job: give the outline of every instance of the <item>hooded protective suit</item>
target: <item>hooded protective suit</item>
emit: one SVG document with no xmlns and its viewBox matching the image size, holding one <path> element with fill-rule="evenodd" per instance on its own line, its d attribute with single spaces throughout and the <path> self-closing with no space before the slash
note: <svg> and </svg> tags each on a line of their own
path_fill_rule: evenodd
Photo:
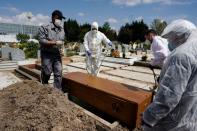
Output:
<svg viewBox="0 0 197 131">
<path fill-rule="evenodd" d="M 102 58 L 102 54 L 101 56 L 102 50 L 102 43 L 106 44 L 107 45 L 112 46 L 112 44 L 110 40 L 102 33 L 99 31 L 98 30 L 98 24 L 97 22 L 93 22 L 91 26 L 91 31 L 90 31 L 85 34 L 84 41 L 84 46 L 87 53 L 86 54 L 87 57 L 86 62 L 87 69 L 92 75 L 97 76 L 99 72 L 99 68 L 101 64 Z"/>
<path fill-rule="evenodd" d="M 154 58 L 151 62 L 151 65 L 156 66 L 158 66 L 162 68 L 162 67 L 165 62 L 166 57 L 170 54 L 170 52 L 168 48 L 168 41 L 165 39 L 159 36 L 154 36 L 151 46 L 151 49 L 153 53 Z"/>
<path fill-rule="evenodd" d="M 152 104 L 149 105 L 149 106 L 143 114 L 143 120 L 145 124 L 143 127 L 145 131 L 197 131 L 197 59 L 196 61 L 197 55 L 197 30 L 195 26 L 191 22 L 184 20 L 175 20 L 170 24 L 166 27 L 162 35 L 170 41 L 175 47 L 175 48 L 167 59 L 167 60 L 163 67 L 161 72 L 158 91 Z"/>
</svg>

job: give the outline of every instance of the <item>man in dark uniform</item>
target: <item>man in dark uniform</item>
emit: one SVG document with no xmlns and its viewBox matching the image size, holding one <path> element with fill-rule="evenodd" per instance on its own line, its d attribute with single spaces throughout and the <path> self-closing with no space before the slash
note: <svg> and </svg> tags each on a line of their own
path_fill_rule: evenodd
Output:
<svg viewBox="0 0 197 131">
<path fill-rule="evenodd" d="M 41 67 L 42 65 L 41 71 L 41 75 L 42 83 L 47 85 L 50 78 L 52 71 L 54 74 L 54 87 L 60 89 L 61 91 L 62 87 L 61 85 L 62 81 L 62 63 L 61 58 L 63 54 L 63 50 L 64 42 L 65 35 L 63 27 L 62 19 L 66 19 L 65 18 L 60 10 L 54 10 L 52 14 L 52 22 L 45 26 L 41 26 L 39 29 L 39 39 L 41 54 Z"/>
</svg>

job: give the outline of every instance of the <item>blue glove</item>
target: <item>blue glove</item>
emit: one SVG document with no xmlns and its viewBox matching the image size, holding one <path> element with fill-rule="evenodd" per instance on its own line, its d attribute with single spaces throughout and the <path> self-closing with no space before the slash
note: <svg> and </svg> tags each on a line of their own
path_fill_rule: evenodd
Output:
<svg viewBox="0 0 197 131">
<path fill-rule="evenodd" d="M 112 47 L 112 42 L 109 42 L 108 45 Z"/>
<path fill-rule="evenodd" d="M 91 56 L 91 52 L 90 51 L 86 51 L 87 55 L 90 56 Z"/>
</svg>

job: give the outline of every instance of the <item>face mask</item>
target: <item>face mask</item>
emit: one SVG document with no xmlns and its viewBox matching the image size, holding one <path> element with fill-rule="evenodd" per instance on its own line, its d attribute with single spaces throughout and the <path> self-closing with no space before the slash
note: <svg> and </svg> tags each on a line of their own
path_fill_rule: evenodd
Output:
<svg viewBox="0 0 197 131">
<path fill-rule="evenodd" d="M 97 30 L 92 30 L 92 34 L 95 35 L 97 34 Z"/>
<path fill-rule="evenodd" d="M 55 19 L 55 20 L 54 24 L 58 27 L 62 27 L 62 21 L 58 19 Z"/>
<path fill-rule="evenodd" d="M 172 43 L 168 43 L 168 47 L 170 51 L 173 51 L 177 46 L 176 45 Z"/>
</svg>

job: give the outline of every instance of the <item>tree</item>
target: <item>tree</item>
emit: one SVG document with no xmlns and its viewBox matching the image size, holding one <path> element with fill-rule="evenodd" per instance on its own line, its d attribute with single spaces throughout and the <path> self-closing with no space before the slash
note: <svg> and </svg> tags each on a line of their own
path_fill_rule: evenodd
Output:
<svg viewBox="0 0 197 131">
<path fill-rule="evenodd" d="M 134 42 L 137 41 L 142 41 L 140 42 L 145 41 L 145 36 L 144 38 L 146 31 L 147 33 L 148 27 L 143 21 L 143 20 L 139 21 L 134 21 L 132 22 L 131 27 L 133 31 L 132 41 Z"/>
<path fill-rule="evenodd" d="M 105 22 L 101 28 L 101 31 L 104 32 L 111 30 L 110 24 L 107 22 Z"/>
<path fill-rule="evenodd" d="M 106 31 L 105 34 L 111 41 L 116 41 L 118 37 L 117 38 L 117 34 L 116 31 L 111 29 L 111 30 Z"/>
<path fill-rule="evenodd" d="M 147 30 L 148 30 L 148 26 L 143 22 L 143 20 L 139 21 L 134 21 L 130 24 L 128 23 L 127 22 L 125 26 L 122 26 L 119 32 L 118 39 L 119 41 L 125 43 L 125 44 L 129 44 L 130 42 L 134 42 L 138 40 L 141 41 L 145 41 L 145 40 L 144 36 Z"/>
<path fill-rule="evenodd" d="M 129 43 L 132 39 L 133 34 L 133 30 L 130 28 L 130 24 L 128 23 L 126 23 L 126 25 L 121 27 L 118 35 L 118 40 L 123 43 Z"/>
<path fill-rule="evenodd" d="M 78 41 L 79 39 L 80 29 L 79 25 L 76 20 L 68 19 L 68 21 L 65 21 L 64 24 L 65 35 L 68 41 L 73 42 L 74 41 Z"/>
<path fill-rule="evenodd" d="M 39 48 L 39 44 L 37 43 L 31 42 L 27 42 L 29 43 L 25 43 L 25 54 L 26 58 L 37 58 L 37 52 Z"/>
<path fill-rule="evenodd" d="M 16 36 L 18 41 L 21 43 L 27 42 L 30 38 L 30 36 L 26 34 L 18 33 L 20 34 L 16 34 L 18 35 Z"/>
<path fill-rule="evenodd" d="M 117 34 L 115 30 L 111 29 L 110 24 L 107 22 L 105 22 L 100 28 L 99 26 L 99 31 L 100 31 L 105 34 L 107 38 L 108 38 L 112 41 L 117 40 Z"/>
<path fill-rule="evenodd" d="M 81 24 L 80 29 L 79 39 L 82 43 L 83 42 L 85 34 L 89 31 L 91 30 L 91 25 L 87 23 L 86 23 L 82 25 Z"/>
<path fill-rule="evenodd" d="M 161 34 L 167 25 L 167 22 L 164 21 L 159 19 L 154 19 L 154 20 L 151 25 L 151 28 L 155 30 L 156 31 L 158 35 L 162 35 Z"/>
<path fill-rule="evenodd" d="M 37 58 L 37 52 L 39 48 L 39 44 L 34 42 L 26 42 L 24 43 L 20 43 L 18 46 L 19 49 L 24 50 L 26 58 Z"/>
</svg>

